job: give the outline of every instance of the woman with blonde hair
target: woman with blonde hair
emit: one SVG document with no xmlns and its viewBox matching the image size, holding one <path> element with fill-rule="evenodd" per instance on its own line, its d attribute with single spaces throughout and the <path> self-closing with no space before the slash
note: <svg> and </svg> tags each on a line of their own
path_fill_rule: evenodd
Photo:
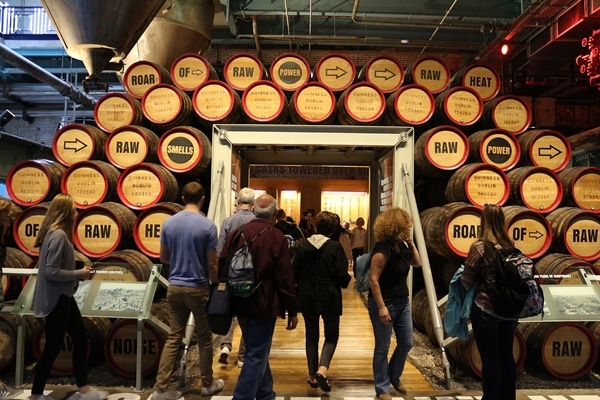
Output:
<svg viewBox="0 0 600 400">
<path fill-rule="evenodd" d="M 35 368 L 30 400 L 51 399 L 43 394 L 44 388 L 55 360 L 63 344 L 65 332 L 69 332 L 73 345 L 73 363 L 78 391 L 67 400 L 101 400 L 108 396 L 107 392 L 94 389 L 87 382 L 87 349 L 88 337 L 79 308 L 73 296 L 77 289 L 79 280 L 89 279 L 92 271 L 89 265 L 77 271 L 73 243 L 73 235 L 76 213 L 75 202 L 70 195 L 61 193 L 54 197 L 41 224 L 40 230 L 34 244 L 35 247 L 40 247 L 37 277 L 32 305 L 34 317 L 45 318 L 45 346 L 39 361 Z"/>
<path fill-rule="evenodd" d="M 413 221 L 407 211 L 399 208 L 391 208 L 378 215 L 372 227 L 376 241 L 372 253 L 369 276 L 370 289 L 368 297 L 368 309 L 374 333 L 375 343 L 373 359 L 373 366 L 375 389 L 378 399 L 391 400 L 390 383 L 399 394 L 406 394 L 406 389 L 400 380 L 408 353 L 413 344 L 413 329 L 407 280 L 411 265 L 417 268 L 421 266 L 420 256 L 412 240 L 411 230 Z M 395 334 L 396 346 L 389 361 L 388 354 L 391 340 L 392 330 Z"/>
<path fill-rule="evenodd" d="M 496 314 L 493 309 L 489 294 L 493 290 L 495 279 L 495 265 L 494 260 L 497 250 L 516 247 L 506 230 L 505 216 L 501 206 L 495 205 L 485 205 L 481 213 L 480 228 L 480 237 L 471 246 L 464 262 L 464 269 L 460 281 L 467 290 L 477 283 L 471 311 L 471 320 L 473 332 L 482 363 L 482 381 L 483 395 L 482 400 L 514 400 L 516 396 L 516 368 L 513 353 L 514 332 L 519 321 L 514 318 L 504 318 Z"/>
</svg>

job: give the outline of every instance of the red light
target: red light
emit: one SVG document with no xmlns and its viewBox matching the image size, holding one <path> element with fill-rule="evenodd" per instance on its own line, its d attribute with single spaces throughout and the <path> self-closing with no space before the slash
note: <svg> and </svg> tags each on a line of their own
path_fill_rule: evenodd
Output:
<svg viewBox="0 0 600 400">
<path fill-rule="evenodd" d="M 503 44 L 501 47 L 500 51 L 503 56 L 507 55 L 509 51 L 509 47 L 508 44 Z"/>
</svg>

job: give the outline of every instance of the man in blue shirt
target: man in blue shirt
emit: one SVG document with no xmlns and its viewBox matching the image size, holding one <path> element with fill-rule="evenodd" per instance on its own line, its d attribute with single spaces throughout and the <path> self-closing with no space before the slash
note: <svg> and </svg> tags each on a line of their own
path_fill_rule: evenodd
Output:
<svg viewBox="0 0 600 400">
<path fill-rule="evenodd" d="M 217 251 L 217 230 L 215 224 L 204 216 L 200 211 L 205 199 L 204 188 L 197 182 L 189 182 L 182 188 L 182 200 L 185 205 L 183 210 L 165 220 L 162 228 L 160 240 L 160 261 L 165 264 L 169 264 L 169 287 L 166 294 L 170 310 L 169 320 L 170 331 L 162 352 L 151 400 L 177 400 L 182 396 L 181 392 L 168 389 L 175 363 L 185 331 L 188 318 L 191 311 L 195 319 L 199 350 L 200 354 L 199 359 L 202 385 L 201 396 L 210 396 L 219 392 L 224 388 L 223 379 L 213 379 L 212 358 L 212 333 L 209 327 L 205 310 L 210 292 L 210 282 L 218 282 Z"/>
</svg>

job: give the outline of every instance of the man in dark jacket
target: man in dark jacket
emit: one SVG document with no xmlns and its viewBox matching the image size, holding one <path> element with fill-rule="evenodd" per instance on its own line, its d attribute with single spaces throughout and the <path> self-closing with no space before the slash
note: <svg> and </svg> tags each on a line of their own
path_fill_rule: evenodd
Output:
<svg viewBox="0 0 600 400">
<path fill-rule="evenodd" d="M 272 227 L 272 222 L 276 209 L 276 200 L 268 194 L 263 194 L 256 199 L 254 207 L 255 218 L 244 226 L 243 233 L 250 245 L 258 287 L 250 297 L 232 297 L 231 304 L 233 313 L 237 316 L 246 345 L 245 360 L 233 394 L 233 400 L 272 400 L 275 396 L 273 389 L 273 379 L 269 364 L 269 355 L 277 317 L 285 318 L 287 311 L 288 319 L 286 330 L 294 330 L 297 325 L 298 302 L 296 296 L 295 282 L 291 265 L 288 243 L 282 232 Z M 234 234 L 232 233 L 227 238 L 221 254 L 227 255 Z M 224 268 L 224 260 L 222 256 L 220 268 Z"/>
</svg>

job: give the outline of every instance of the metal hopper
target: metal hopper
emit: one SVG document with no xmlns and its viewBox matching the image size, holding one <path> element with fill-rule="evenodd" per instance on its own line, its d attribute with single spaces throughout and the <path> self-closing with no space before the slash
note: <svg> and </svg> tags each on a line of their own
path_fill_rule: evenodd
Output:
<svg viewBox="0 0 600 400">
<path fill-rule="evenodd" d="M 101 84 L 100 74 L 114 58 L 118 61 L 126 56 L 167 1 L 158 0 L 40 0 L 52 21 L 60 39 L 69 55 L 83 62 L 89 74 L 83 82 L 86 91 L 91 87 Z"/>
</svg>

